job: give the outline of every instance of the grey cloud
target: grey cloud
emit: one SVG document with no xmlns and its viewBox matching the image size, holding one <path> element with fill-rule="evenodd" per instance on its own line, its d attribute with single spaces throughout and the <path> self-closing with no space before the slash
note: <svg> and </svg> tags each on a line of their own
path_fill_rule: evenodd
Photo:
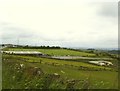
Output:
<svg viewBox="0 0 120 91">
<path fill-rule="evenodd" d="M 32 32 L 28 32 L 28 29 L 26 29 L 14 26 L 10 26 L 6 25 L 8 26 L 2 26 L 1 33 L 2 31 L 2 39 L 12 39 L 17 37 L 24 38 L 32 37 L 33 36 Z"/>
<path fill-rule="evenodd" d="M 1 27 L 2 26 L 6 26 L 12 24 L 10 23 L 4 22 L 0 22 Z"/>
<path fill-rule="evenodd" d="M 98 12 L 98 14 L 106 17 L 116 18 L 118 15 L 118 9 L 117 11 L 118 7 L 117 8 L 118 4 L 117 6 L 118 3 L 112 2 L 105 2 L 107 3 L 102 3 L 102 5 L 100 5 Z"/>
<path fill-rule="evenodd" d="M 111 25 L 111 20 L 118 19 L 116 19 L 117 15 L 117 3 L 113 3 L 107 2 L 109 3 L 102 3 L 96 4 L 96 6 L 91 8 L 90 10 L 91 12 L 93 8 L 93 13 L 90 14 L 95 14 L 95 16 L 93 20 L 93 24 L 92 22 L 90 27 L 90 21 L 92 21 L 88 19 L 87 22 L 89 23 L 87 23 L 80 25 L 76 22 L 72 25 L 66 24 L 66 26 L 63 26 L 63 30 L 65 31 L 59 32 L 54 31 L 54 27 L 51 31 L 52 27 L 50 27 L 50 30 L 47 29 L 48 28 L 37 28 L 35 27 L 36 30 L 31 30 L 35 28 L 33 26 L 32 29 L 27 29 L 31 26 L 26 26 L 27 28 L 22 27 L 15 24 L 5 23 L 7 22 L 0 23 L 1 28 L 0 32 L 2 32 L 2 36 L 3 42 L 8 43 L 17 43 L 17 39 L 19 38 L 19 43 L 22 44 L 27 44 L 36 45 L 34 44 L 41 45 L 56 45 L 70 47 L 116 47 L 117 43 L 116 42 L 116 34 L 115 32 L 117 28 L 115 26 L 118 24 L 113 22 Z M 80 17 L 80 19 L 78 19 L 78 21 L 84 18 L 83 21 L 86 20 L 84 17 Z M 50 25 L 49 23 L 46 24 L 46 27 Z M 84 28 L 84 26 L 88 26 L 88 28 Z M 39 22 L 34 22 L 36 26 L 36 24 Z M 49 31 L 43 31 L 46 29 L 48 30 Z M 88 5 L 88 9 L 89 11 L 89 7 Z M 21 21 L 24 22 L 24 21 L 25 20 Z M 75 25 L 76 23 L 76 26 L 73 26 Z M 82 13 L 85 11 L 81 12 Z M 110 19 L 105 19 L 108 18 Z M 107 22 L 105 21 L 108 20 Z M 39 27 L 42 25 L 38 26 Z M 72 19 L 74 19 L 73 17 Z M 95 23 L 94 21 L 95 19 Z M 71 22 L 70 24 L 72 24 Z M 64 23 L 64 20 L 63 21 Z M 57 28 L 56 29 L 57 31 Z"/>
</svg>

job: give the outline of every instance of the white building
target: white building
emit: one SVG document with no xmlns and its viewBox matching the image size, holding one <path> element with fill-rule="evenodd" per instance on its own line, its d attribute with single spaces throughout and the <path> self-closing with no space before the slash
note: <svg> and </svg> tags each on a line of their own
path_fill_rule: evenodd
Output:
<svg viewBox="0 0 120 91">
<path fill-rule="evenodd" d="M 12 54 L 25 55 L 44 55 L 40 52 L 34 51 L 4 51 L 1 53 Z"/>
<path fill-rule="evenodd" d="M 89 63 L 90 63 L 102 66 L 108 66 L 113 65 L 112 62 L 106 61 L 89 61 Z"/>
</svg>

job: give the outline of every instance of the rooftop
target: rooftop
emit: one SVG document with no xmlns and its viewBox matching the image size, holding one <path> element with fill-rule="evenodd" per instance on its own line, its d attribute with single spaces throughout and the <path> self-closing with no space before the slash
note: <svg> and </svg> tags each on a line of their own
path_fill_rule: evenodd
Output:
<svg viewBox="0 0 120 91">
<path fill-rule="evenodd" d="M 43 54 L 41 52 L 35 51 L 3 51 L 4 53 L 13 54 Z"/>
</svg>

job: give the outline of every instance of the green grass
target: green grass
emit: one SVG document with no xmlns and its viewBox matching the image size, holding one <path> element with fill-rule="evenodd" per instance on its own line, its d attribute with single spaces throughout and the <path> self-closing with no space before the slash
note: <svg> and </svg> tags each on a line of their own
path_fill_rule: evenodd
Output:
<svg viewBox="0 0 120 91">
<path fill-rule="evenodd" d="M 15 50 L 19 51 L 17 50 L 22 51 L 39 51 L 45 54 L 59 56 L 69 55 L 72 56 L 84 56 L 95 57 L 96 55 L 97 54 L 83 52 L 81 51 L 82 52 L 78 51 L 71 50 L 63 49 L 24 49 L 20 48 L 22 49 L 18 48 L 9 48 L 9 50 Z"/>
<path fill-rule="evenodd" d="M 3 55 L 3 89 L 7 88 L 10 89 L 16 89 L 23 88 L 23 89 L 27 87 L 27 88 L 36 89 L 43 88 L 46 86 L 47 86 L 46 88 L 54 88 L 52 89 L 58 88 L 62 89 L 70 87 L 68 86 L 71 84 L 66 82 L 69 80 L 73 80 L 71 79 L 80 80 L 85 80 L 84 83 L 80 82 L 73 85 L 74 87 L 79 89 L 82 88 L 89 88 L 87 87 L 94 89 L 113 89 L 118 87 L 117 80 L 118 82 L 117 77 L 118 73 L 114 71 L 94 71 L 82 70 L 78 70 L 75 66 L 79 66 L 81 65 L 86 67 L 86 66 L 90 68 L 90 67 L 94 67 L 98 69 L 101 66 L 97 66 L 89 64 L 88 64 L 81 62 L 70 62 L 62 60 L 49 59 L 45 58 L 41 58 L 26 56 L 19 56 L 7 55 Z M 45 75 L 39 76 L 35 75 L 33 76 L 31 75 L 32 71 L 28 71 L 30 67 L 34 68 L 35 67 L 41 68 Z M 60 74 L 60 78 L 52 80 L 52 78 L 48 76 L 46 77 L 47 74 L 54 74 L 52 73 L 56 73 Z M 20 64 L 24 64 L 25 67 L 21 69 L 16 69 L 18 64 L 19 66 Z M 50 64 L 52 63 L 56 63 L 60 64 L 60 65 L 54 66 Z M 75 65 L 73 66 L 66 66 L 68 65 L 72 65 L 70 64 Z M 41 60 L 43 61 L 41 62 L 37 62 Z M 90 83 L 85 83 L 86 81 Z M 62 65 L 63 64 L 68 64 L 66 65 Z M 63 71 L 64 73 L 60 72 Z M 28 73 L 29 75 L 29 76 L 27 75 Z M 61 82 L 62 80 L 63 84 Z M 35 85 L 38 84 L 38 86 Z M 85 84 L 84 86 L 82 85 Z"/>
<path fill-rule="evenodd" d="M 27 62 L 32 62 L 30 63 L 37 62 L 39 63 L 40 61 L 45 64 L 45 63 L 48 64 L 54 64 L 52 63 L 57 64 L 63 66 L 63 65 L 66 66 L 70 66 L 81 67 L 79 66 L 87 67 L 93 69 L 101 69 L 112 70 L 112 68 L 101 66 L 99 66 L 87 63 L 74 61 L 58 60 L 56 59 L 52 59 L 37 57 L 25 56 L 16 56 L 18 57 L 22 59 L 24 59 L 25 58 Z M 14 55 L 12 56 L 15 58 L 17 57 Z"/>
</svg>

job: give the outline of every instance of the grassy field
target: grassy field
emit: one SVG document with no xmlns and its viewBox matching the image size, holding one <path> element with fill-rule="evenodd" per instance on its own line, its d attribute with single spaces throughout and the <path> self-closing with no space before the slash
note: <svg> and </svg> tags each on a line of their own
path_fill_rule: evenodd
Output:
<svg viewBox="0 0 120 91">
<path fill-rule="evenodd" d="M 2 81 L 3 85 L 3 89 L 117 89 L 118 87 L 118 80 L 117 63 L 117 59 L 113 59 L 109 61 L 113 62 L 114 66 L 107 67 L 103 66 L 99 66 L 91 64 L 88 63 L 89 59 L 81 59 L 71 60 L 73 59 L 67 60 L 61 60 L 57 59 L 49 58 L 34 56 L 17 55 L 13 55 L 3 54 L 2 62 L 3 77 Z M 85 52 L 81 51 L 77 51 L 65 49 L 32 49 L 10 48 L 6 50 L 23 51 L 39 51 L 45 54 L 47 54 L 53 56 L 53 55 L 58 56 L 66 56 L 70 55 L 71 56 L 75 56 L 94 57 L 98 57 L 96 54 L 92 53 Z M 105 56 L 101 56 L 104 58 L 107 56 Z M 108 56 L 106 57 L 108 57 L 111 58 Z"/>
<path fill-rule="evenodd" d="M 30 49 L 16 48 L 9 48 L 9 50 L 15 50 L 19 51 L 17 50 L 24 51 L 37 51 L 41 52 L 45 54 L 59 56 L 69 55 L 72 56 L 82 56 L 95 57 L 96 55 L 96 54 L 84 52 L 80 51 L 82 52 L 78 51 L 71 50 L 63 49 Z"/>
<path fill-rule="evenodd" d="M 97 66 L 81 62 L 73 62 L 62 60 L 51 59 L 34 57 L 27 56 L 3 55 L 3 89 L 7 89 L 5 88 L 12 89 L 42 89 L 46 88 L 51 89 L 68 89 L 72 88 L 77 89 L 115 89 L 118 87 L 117 80 L 118 76 L 117 78 L 118 73 L 113 70 L 110 69 L 112 68 Z M 60 77 L 53 75 L 54 73 L 59 74 Z M 39 74 L 38 72 L 40 71 L 41 73 Z M 38 69 L 39 67 L 39 70 L 35 70 Z M 33 73 L 36 72 L 37 71 L 37 73 Z M 23 65 L 22 67 L 20 66 Z M 78 68 L 81 67 L 83 68 Z M 90 70 L 93 69 L 95 70 Z M 85 66 L 85 70 L 84 68 Z"/>
<path fill-rule="evenodd" d="M 2 88 L 2 54 L 0 52 L 0 91 Z"/>
<path fill-rule="evenodd" d="M 101 69 L 112 70 L 112 68 L 101 66 L 99 66 L 87 63 L 74 61 L 58 60 L 56 59 L 43 58 L 39 57 L 23 56 L 16 56 L 22 59 L 26 59 L 26 62 L 30 62 L 33 63 L 37 62 L 40 63 L 40 62 L 44 64 L 48 64 L 60 66 L 69 66 L 78 67 L 82 66 L 83 67 L 87 67 L 93 69 Z M 13 55 L 12 57 L 16 58 L 17 57 Z"/>
</svg>

